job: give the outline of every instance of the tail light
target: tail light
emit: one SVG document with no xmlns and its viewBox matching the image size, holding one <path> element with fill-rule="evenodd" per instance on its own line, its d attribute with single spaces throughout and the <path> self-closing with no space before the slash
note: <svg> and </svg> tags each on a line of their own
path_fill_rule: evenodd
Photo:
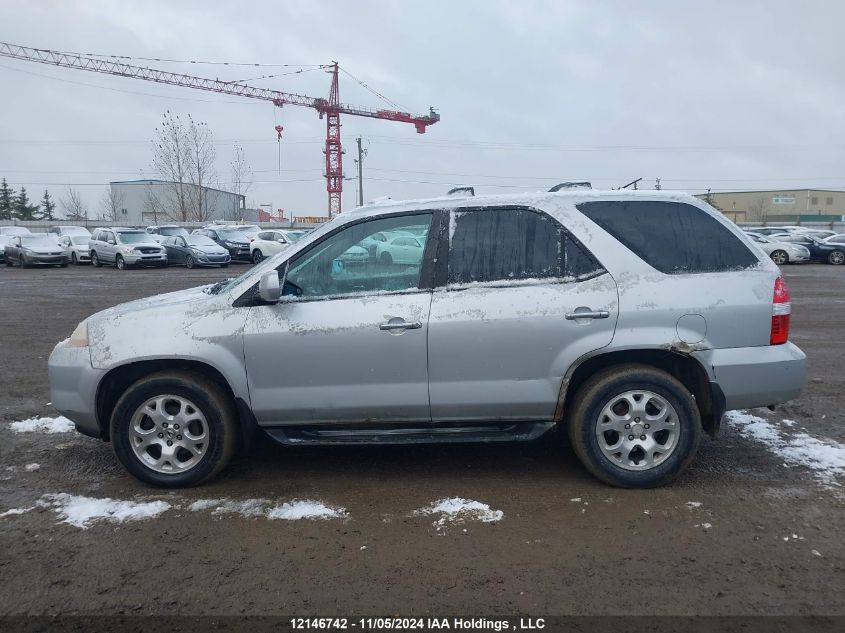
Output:
<svg viewBox="0 0 845 633">
<path fill-rule="evenodd" d="M 791 310 L 791 302 L 790 292 L 786 283 L 782 277 L 778 277 L 775 281 L 772 309 L 772 313 L 770 337 L 770 345 L 785 344 L 788 339 Z"/>
</svg>

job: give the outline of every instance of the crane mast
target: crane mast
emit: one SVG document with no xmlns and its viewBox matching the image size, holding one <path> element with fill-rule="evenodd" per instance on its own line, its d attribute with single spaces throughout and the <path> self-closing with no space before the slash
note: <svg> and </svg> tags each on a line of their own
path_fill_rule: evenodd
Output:
<svg viewBox="0 0 845 633">
<path fill-rule="evenodd" d="M 325 67 L 332 76 L 328 99 L 250 86 L 242 82 L 228 82 L 134 65 L 111 59 L 101 59 L 88 55 L 35 48 L 0 42 L 0 57 L 4 57 L 116 76 L 124 77 L 272 102 L 276 106 L 292 105 L 311 108 L 317 111 L 320 118 L 326 118 L 325 174 L 328 197 L 329 217 L 341 212 L 343 183 L 341 129 L 340 114 L 409 123 L 414 125 L 417 133 L 424 133 L 427 127 L 440 121 L 440 115 L 432 108 L 427 115 L 415 115 L 405 112 L 370 108 L 340 103 L 338 81 L 339 67 L 336 61 Z"/>
</svg>

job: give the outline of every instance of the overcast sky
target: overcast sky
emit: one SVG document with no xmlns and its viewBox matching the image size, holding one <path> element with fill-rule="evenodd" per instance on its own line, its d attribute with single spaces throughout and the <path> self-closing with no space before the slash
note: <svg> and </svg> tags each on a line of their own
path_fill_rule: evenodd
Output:
<svg viewBox="0 0 845 633">
<path fill-rule="evenodd" d="M 658 176 L 665 188 L 691 191 L 794 188 L 845 188 L 845 37 L 845 4 L 831 1 L 701 2 L 440 2 L 287 2 L 283 0 L 243 2 L 3 1 L 0 5 L 0 40 L 40 48 L 167 59 L 295 65 L 258 67 L 137 61 L 133 63 L 316 96 L 327 96 L 330 76 L 319 70 L 260 79 L 336 60 L 351 74 L 412 113 L 437 108 L 443 119 L 421 136 L 408 124 L 343 117 L 345 208 L 355 206 L 355 136 L 362 135 L 368 154 L 365 160 L 365 198 L 438 196 L 456 184 L 472 184 L 485 193 L 543 189 L 563 180 L 589 180 L 598 188 L 616 187 L 641 176 L 650 188 Z M 295 214 L 326 214 L 327 198 L 322 174 L 325 125 L 310 108 L 275 108 L 270 103 L 0 58 L 0 174 L 38 199 L 46 186 L 58 198 L 69 182 L 77 185 L 95 212 L 108 181 L 153 177 L 151 139 L 165 109 L 208 123 L 215 136 L 220 185 L 227 189 L 234 143 L 242 144 L 255 175 L 248 204 L 269 204 Z M 340 100 L 355 105 L 387 107 L 383 101 L 347 75 L 341 75 Z M 286 129 L 280 146 L 273 128 L 279 122 Z"/>
</svg>

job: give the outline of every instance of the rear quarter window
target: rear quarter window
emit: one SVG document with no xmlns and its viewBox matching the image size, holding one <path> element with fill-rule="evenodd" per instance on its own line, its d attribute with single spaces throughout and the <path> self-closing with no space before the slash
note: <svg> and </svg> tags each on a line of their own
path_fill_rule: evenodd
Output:
<svg viewBox="0 0 845 633">
<path fill-rule="evenodd" d="M 681 202 L 636 200 L 632 201 L 604 201 L 588 202 L 577 205 L 578 210 L 601 227 L 652 267 L 665 274 L 679 274 L 735 271 L 752 267 L 760 262 L 748 246 L 716 219 L 695 206 Z"/>
</svg>

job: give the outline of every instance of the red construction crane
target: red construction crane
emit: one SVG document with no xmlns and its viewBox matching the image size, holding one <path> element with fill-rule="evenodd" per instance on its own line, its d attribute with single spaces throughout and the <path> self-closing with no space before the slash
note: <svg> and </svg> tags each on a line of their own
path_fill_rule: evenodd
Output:
<svg viewBox="0 0 845 633">
<path fill-rule="evenodd" d="M 327 128 L 325 150 L 325 172 L 328 196 L 328 212 L 331 217 L 341 211 L 341 197 L 343 186 L 342 151 L 340 132 L 340 114 L 412 123 L 420 135 L 426 131 L 427 126 L 437 123 L 441 117 L 432 107 L 428 115 L 414 115 L 405 112 L 375 109 L 344 104 L 339 101 L 337 61 L 324 67 L 333 75 L 328 99 L 253 87 L 240 82 L 227 82 L 127 64 L 123 62 L 80 54 L 33 48 L 0 42 L 0 56 L 52 65 L 132 78 L 269 101 L 277 106 L 294 105 L 315 109 L 321 119 L 325 117 Z M 281 138 L 281 126 L 277 126 L 276 130 Z"/>
</svg>

